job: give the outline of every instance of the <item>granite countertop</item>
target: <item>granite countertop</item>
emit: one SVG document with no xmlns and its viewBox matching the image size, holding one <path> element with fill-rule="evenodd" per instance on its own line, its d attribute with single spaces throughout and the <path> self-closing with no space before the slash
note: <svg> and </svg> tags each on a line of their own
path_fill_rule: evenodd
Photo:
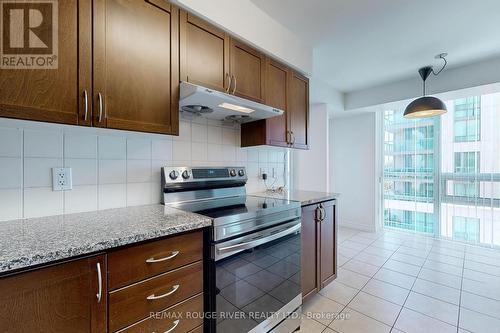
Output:
<svg viewBox="0 0 500 333">
<path fill-rule="evenodd" d="M 185 212 L 158 204 L 153 205 L 113 209 L 92 212 L 8 221 L 0 222 L 0 274 L 15 270 L 96 252 L 125 245 L 209 226 L 213 223 L 210 218 L 191 213 Z"/>
<path fill-rule="evenodd" d="M 339 199 L 337 198 L 341 195 L 337 193 L 318 192 L 312 191 L 294 190 L 290 191 L 286 191 L 278 192 L 269 191 L 252 194 L 251 195 L 269 197 L 292 200 L 293 201 L 300 201 L 302 206 L 314 204 L 320 202 Z"/>
</svg>

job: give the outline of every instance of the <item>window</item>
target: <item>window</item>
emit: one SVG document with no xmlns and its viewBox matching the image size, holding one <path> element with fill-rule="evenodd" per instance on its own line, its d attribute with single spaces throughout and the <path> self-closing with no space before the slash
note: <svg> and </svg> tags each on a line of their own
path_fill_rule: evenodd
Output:
<svg viewBox="0 0 500 333">
<path fill-rule="evenodd" d="M 455 142 L 472 142 L 480 140 L 480 121 L 477 119 L 471 119 L 469 120 L 455 120 L 454 127 L 454 134 Z"/>
<path fill-rule="evenodd" d="M 428 213 L 422 212 L 418 212 L 406 210 L 390 209 L 385 209 L 384 211 L 385 225 L 402 229 L 409 230 L 426 233 L 434 233 L 434 222 L 433 215 Z"/>
<path fill-rule="evenodd" d="M 464 119 L 479 118 L 480 114 L 481 104 L 481 96 L 472 96 L 474 97 L 463 98 L 454 100 L 454 114 L 455 120 L 460 119 Z"/>
<path fill-rule="evenodd" d="M 461 197 L 465 197 L 474 198 L 479 197 L 479 183 L 475 182 L 465 182 L 454 181 L 453 184 L 453 194 L 456 196 Z"/>
<path fill-rule="evenodd" d="M 455 168 L 455 173 L 479 173 L 479 162 L 480 152 L 455 152 L 455 162 L 454 160 Z"/>
<path fill-rule="evenodd" d="M 453 216 L 452 223 L 453 235 L 453 239 L 456 240 L 471 242 L 480 242 L 480 219 L 478 218 L 469 217 Z"/>
</svg>

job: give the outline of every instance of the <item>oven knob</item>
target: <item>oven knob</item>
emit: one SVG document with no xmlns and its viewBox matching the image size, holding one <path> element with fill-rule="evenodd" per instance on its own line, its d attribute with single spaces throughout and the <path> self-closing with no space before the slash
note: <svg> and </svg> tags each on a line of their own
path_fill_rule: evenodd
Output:
<svg viewBox="0 0 500 333">
<path fill-rule="evenodd" d="M 235 177 L 236 175 L 236 170 L 232 169 L 231 168 L 230 173 L 231 177 Z"/>
<path fill-rule="evenodd" d="M 241 177 L 243 177 L 245 175 L 245 171 L 242 169 L 238 171 L 238 175 Z"/>
<path fill-rule="evenodd" d="M 183 170 L 182 176 L 185 180 L 186 179 L 190 178 L 190 174 L 189 171 L 185 170 L 184 172 Z"/>
<path fill-rule="evenodd" d="M 174 170 L 172 171 L 171 171 L 169 175 L 170 179 L 174 180 L 178 178 L 179 174 L 179 172 L 175 170 Z"/>
</svg>

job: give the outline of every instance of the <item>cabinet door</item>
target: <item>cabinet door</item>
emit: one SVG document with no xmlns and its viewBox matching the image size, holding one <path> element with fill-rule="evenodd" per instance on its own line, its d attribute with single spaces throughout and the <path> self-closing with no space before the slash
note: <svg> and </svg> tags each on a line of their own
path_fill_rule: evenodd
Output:
<svg viewBox="0 0 500 333">
<path fill-rule="evenodd" d="M 161 0 L 94 0 L 94 126 L 167 134 L 178 134 L 178 95 L 179 77 L 178 22 L 179 14 L 177 8 Z"/>
<path fill-rule="evenodd" d="M 180 11 L 180 51 L 181 57 L 180 78 L 182 80 L 217 90 L 225 92 L 229 82 L 229 37 L 225 32 L 215 27 L 185 11 Z"/>
<path fill-rule="evenodd" d="M 265 57 L 262 53 L 235 39 L 231 39 L 230 56 L 230 72 L 232 79 L 230 88 L 230 92 L 238 96 L 263 103 L 265 102 Z"/>
<path fill-rule="evenodd" d="M 20 51 L 13 46 L 25 48 L 30 58 L 35 52 L 45 59 L 57 56 L 57 66 L 52 62 L 51 68 L 25 69 L 16 68 L 12 69 L 8 67 L 0 69 L 0 116 L 23 119 L 70 124 L 91 125 L 91 116 L 87 111 L 87 120 L 85 120 L 85 111 L 84 90 L 91 100 L 91 0 L 66 0 L 53 3 L 57 11 L 57 21 L 52 19 L 52 29 L 56 31 L 46 40 L 32 32 L 30 36 L 47 47 L 47 51 L 52 54 L 41 54 L 46 47 L 30 50 L 32 38 L 24 44 L 22 36 L 17 36 L 18 41 L 16 45 L 12 37 L 3 41 L 12 46 L 12 54 Z M 11 4 L 3 3 L 5 13 L 9 12 L 6 6 L 13 6 L 11 10 L 26 14 L 30 9 L 20 2 Z M 15 54 L 8 55 L 4 49 L 5 59 L 11 57 L 16 58 Z M 50 10 L 42 12 L 44 16 L 54 13 Z M 87 110 L 91 110 L 90 99 L 87 105 Z M 44 31 L 37 30 L 36 34 L 43 35 Z M 18 29 L 21 34 L 24 29 Z M 15 15 L 9 17 L 14 20 Z M 48 49 L 51 45 L 52 51 Z"/>
<path fill-rule="evenodd" d="M 105 332 L 107 327 L 106 318 L 107 299 L 106 295 L 105 256 L 101 255 L 48 267 L 0 279 L 0 332 L 93 332 L 98 333 Z M 102 298 L 98 302 L 97 295 L 99 291 L 98 274 L 97 264 L 100 264 L 102 288 L 101 292 Z"/>
<path fill-rule="evenodd" d="M 289 72 L 287 68 L 281 64 L 270 59 L 268 59 L 266 69 L 266 76 L 267 80 L 266 85 L 266 104 L 284 111 L 284 114 L 278 117 L 274 117 L 266 120 L 268 141 L 270 145 L 288 147 L 287 136 L 287 126 L 288 82 Z"/>
<path fill-rule="evenodd" d="M 320 288 L 324 287 L 336 278 L 336 267 L 337 263 L 336 256 L 337 248 L 336 250 L 337 233 L 336 229 L 335 208 L 334 201 L 329 201 L 320 204 L 320 208 L 323 212 L 322 220 L 319 224 L 320 232 L 320 267 Z"/>
<path fill-rule="evenodd" d="M 301 261 L 301 274 L 302 294 L 304 302 L 319 291 L 319 284 L 317 272 L 318 263 L 319 259 L 317 247 L 317 242 L 318 232 L 317 227 L 318 205 L 310 205 L 302 208 L 302 218 L 301 241 L 302 246 Z"/>
<path fill-rule="evenodd" d="M 289 89 L 290 89 L 288 110 L 290 123 L 291 139 L 294 148 L 305 149 L 309 149 L 309 138 L 308 140 L 309 132 L 309 80 L 305 77 L 293 71 L 290 73 L 290 84 Z"/>
</svg>

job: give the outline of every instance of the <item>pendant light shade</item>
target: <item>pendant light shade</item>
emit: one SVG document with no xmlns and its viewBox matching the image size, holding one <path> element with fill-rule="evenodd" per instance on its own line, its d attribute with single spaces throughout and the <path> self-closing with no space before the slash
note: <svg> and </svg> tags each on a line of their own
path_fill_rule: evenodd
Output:
<svg viewBox="0 0 500 333">
<path fill-rule="evenodd" d="M 409 104 L 406 108 L 404 113 L 404 117 L 409 118 L 421 118 L 438 116 L 443 114 L 447 112 L 446 104 L 441 100 L 435 97 L 429 96 L 425 96 L 415 100 Z"/>
<path fill-rule="evenodd" d="M 447 112 L 446 104 L 441 100 L 435 97 L 430 96 L 426 96 L 426 80 L 433 71 L 433 69 L 430 65 L 419 69 L 419 73 L 423 81 L 423 96 L 415 100 L 409 104 L 406 108 L 404 112 L 404 117 L 412 119 L 432 117 L 441 115 Z M 441 59 L 445 60 L 445 67 L 446 65 L 446 61 L 443 57 L 447 54 L 438 55 Z M 435 75 L 439 74 L 444 68 L 444 67 Z"/>
</svg>

